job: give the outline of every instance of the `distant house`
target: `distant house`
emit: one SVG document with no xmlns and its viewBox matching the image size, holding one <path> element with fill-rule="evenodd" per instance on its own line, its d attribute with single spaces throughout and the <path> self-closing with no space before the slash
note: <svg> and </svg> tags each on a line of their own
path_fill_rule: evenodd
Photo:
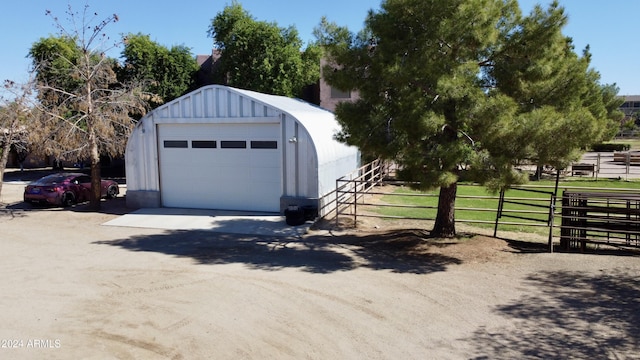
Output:
<svg viewBox="0 0 640 360">
<path fill-rule="evenodd" d="M 640 113 L 640 95 L 633 95 L 629 96 L 622 96 L 624 103 L 620 106 L 620 110 L 624 112 L 626 116 L 632 116 Z"/>
<path fill-rule="evenodd" d="M 322 107 L 331 111 L 335 111 L 336 105 L 341 102 L 348 101 L 355 101 L 358 97 L 358 91 L 343 91 L 331 86 L 327 84 L 321 71 L 321 76 L 319 82 L 319 94 L 320 100 L 319 105 Z M 322 58 L 320 63 L 321 69 L 326 65 L 326 60 Z"/>
<path fill-rule="evenodd" d="M 221 54 L 219 50 L 213 49 L 211 54 L 201 55 L 196 55 L 196 61 L 199 67 L 196 77 L 197 87 L 200 87 L 214 84 L 213 77 L 214 70 L 219 66 L 219 62 Z"/>
<path fill-rule="evenodd" d="M 325 82 L 322 73 L 319 82 L 315 84 L 308 86 L 303 92 L 301 99 L 308 102 L 319 106 L 332 112 L 334 111 L 337 104 L 343 101 L 353 101 L 358 98 L 358 93 L 354 91 L 349 91 L 345 92 L 330 86 Z M 199 86 L 211 85 L 216 84 L 213 80 L 213 73 L 219 63 L 220 52 L 214 48 L 211 55 L 197 55 L 196 59 L 200 69 L 197 76 Z M 320 67 L 322 68 L 326 63 L 325 59 L 321 59 Z M 227 84 L 219 84 L 222 85 L 229 85 Z"/>
<path fill-rule="evenodd" d="M 623 112 L 625 116 L 623 122 L 625 124 L 632 122 L 634 123 L 636 128 L 640 126 L 640 95 L 631 95 L 629 96 L 620 96 L 624 101 L 619 109 Z M 630 136 L 634 137 L 638 135 L 638 131 L 634 129 L 630 129 L 625 126 L 618 135 L 623 137 Z"/>
</svg>

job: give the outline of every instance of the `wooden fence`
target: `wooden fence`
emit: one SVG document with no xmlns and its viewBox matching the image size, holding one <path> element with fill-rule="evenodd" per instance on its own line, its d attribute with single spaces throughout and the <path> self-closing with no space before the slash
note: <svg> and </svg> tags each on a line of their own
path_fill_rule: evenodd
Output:
<svg viewBox="0 0 640 360">
<path fill-rule="evenodd" d="M 640 178 L 640 152 L 634 151 L 626 151 L 622 152 L 614 152 L 588 153 L 584 155 L 580 162 L 570 165 L 564 172 L 573 176 L 588 176 L 598 178 L 616 178 L 628 180 L 636 178 Z"/>
</svg>

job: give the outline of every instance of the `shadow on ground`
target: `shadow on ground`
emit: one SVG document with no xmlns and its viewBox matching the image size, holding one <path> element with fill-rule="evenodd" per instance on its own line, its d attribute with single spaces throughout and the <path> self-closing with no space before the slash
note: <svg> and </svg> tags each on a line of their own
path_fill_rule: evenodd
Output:
<svg viewBox="0 0 640 360">
<path fill-rule="evenodd" d="M 289 238 L 262 236 L 251 236 L 221 233 L 219 228 L 216 232 L 203 230 L 183 231 L 172 231 L 161 234 L 140 236 L 120 240 L 97 242 L 97 244 L 114 246 L 133 251 L 157 252 L 175 256 L 192 258 L 200 264 L 220 264 L 241 263 L 255 269 L 278 270 L 285 268 L 295 268 L 314 273 L 327 273 L 364 268 L 397 272 L 423 274 L 447 270 L 447 266 L 462 263 L 459 259 L 426 251 L 430 245 L 428 240 L 422 237 L 420 233 L 411 231 L 390 232 L 367 236 L 311 236 L 303 238 Z"/>
<path fill-rule="evenodd" d="M 570 271 L 562 272 L 545 272 L 531 275 L 526 279 L 527 285 L 536 290 L 509 304 L 497 306 L 494 311 L 500 315 L 510 319 L 515 325 L 504 329 L 479 328 L 468 342 L 473 343 L 477 355 L 473 359 L 604 359 L 639 358 L 640 348 L 640 279 L 618 269 L 618 272 L 593 275 Z"/>
<path fill-rule="evenodd" d="M 82 173 L 90 175 L 90 169 L 88 166 L 83 168 L 66 168 L 62 169 L 42 168 L 25 169 L 21 171 L 19 169 L 11 168 L 5 169 L 5 172 L 2 181 L 7 182 L 28 182 L 36 180 L 48 175 L 59 173 Z M 126 183 L 126 179 L 124 173 L 124 168 L 120 166 L 105 166 L 100 169 L 102 179 L 110 179 L 115 181 L 122 185 Z"/>
<path fill-rule="evenodd" d="M 120 196 L 114 199 L 102 199 L 101 202 L 100 209 L 97 211 L 91 209 L 88 202 L 80 203 L 69 207 L 65 207 L 48 205 L 39 205 L 26 203 L 22 201 L 0 206 L 0 211 L 6 214 L 9 214 L 15 217 L 20 217 L 28 215 L 29 212 L 38 211 L 59 211 L 82 212 L 94 212 L 113 215 L 123 215 L 129 213 L 135 209 L 126 208 L 126 200 L 124 196 Z"/>
</svg>

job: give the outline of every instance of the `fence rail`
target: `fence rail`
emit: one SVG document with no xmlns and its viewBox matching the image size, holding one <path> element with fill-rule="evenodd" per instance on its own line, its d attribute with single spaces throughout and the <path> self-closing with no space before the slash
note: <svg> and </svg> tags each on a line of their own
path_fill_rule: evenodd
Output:
<svg viewBox="0 0 640 360">
<path fill-rule="evenodd" d="M 584 175 L 597 178 L 620 178 L 628 180 L 635 178 L 640 178 L 640 161 L 638 163 L 637 152 L 631 151 L 624 151 L 622 152 L 608 152 L 588 153 L 583 156 L 579 163 L 572 165 L 565 171 L 573 176 L 580 176 Z"/>
<path fill-rule="evenodd" d="M 578 247 L 584 250 L 587 242 L 596 243 L 604 243 L 612 245 L 636 246 L 640 245 L 640 195 L 609 192 L 574 192 L 564 191 L 562 198 L 562 219 L 560 243 L 563 248 Z"/>
<path fill-rule="evenodd" d="M 570 244 L 580 244 L 583 250 L 585 242 L 627 246 L 640 246 L 640 205 L 634 208 L 639 214 L 635 214 L 627 219 L 619 219 L 618 226 L 629 226 L 629 229 L 622 228 L 601 232 L 595 231 L 594 225 L 601 225 L 594 218 L 590 219 L 588 231 L 580 233 L 585 236 L 579 237 L 576 229 L 581 227 L 575 223 L 568 224 L 565 218 L 568 204 L 556 204 L 558 198 L 558 186 L 532 185 L 524 185 L 511 188 L 508 197 L 504 191 L 498 196 L 458 195 L 456 201 L 480 199 L 496 200 L 497 206 L 493 208 L 456 206 L 456 211 L 460 213 L 471 212 L 495 212 L 495 221 L 457 217 L 455 222 L 477 224 L 493 224 L 495 237 L 500 226 L 512 226 L 548 228 L 549 251 L 553 251 L 553 241 L 561 231 L 574 231 L 574 240 Z M 420 197 L 435 198 L 438 194 L 418 193 L 396 193 L 376 190 L 376 185 L 398 185 L 407 184 L 389 179 L 390 167 L 383 162 L 377 161 L 366 165 L 351 174 L 337 180 L 336 189 L 336 223 L 340 216 L 348 216 L 353 218 L 353 224 L 357 224 L 358 217 L 434 221 L 436 217 L 421 216 L 387 215 L 369 211 L 363 211 L 364 207 L 437 210 L 437 204 L 429 205 L 396 204 L 387 202 L 371 201 L 371 195 L 390 197 L 403 197 L 407 198 Z M 618 189 L 572 186 L 562 186 L 563 191 L 594 192 L 604 192 L 618 194 L 628 197 L 633 193 L 637 193 L 639 189 Z M 480 186 L 474 185 L 460 184 L 459 186 Z M 609 212 L 623 211 L 614 209 Z M 614 235 L 612 230 L 618 230 Z M 565 245 L 564 240 L 561 245 Z"/>
<path fill-rule="evenodd" d="M 336 222 L 338 222 L 340 216 L 349 212 L 355 215 L 354 225 L 357 219 L 357 211 L 358 201 L 362 199 L 374 186 L 381 184 L 384 179 L 388 177 L 392 169 L 389 163 L 377 159 L 336 180 L 336 203 L 335 207 L 336 215 Z"/>
</svg>

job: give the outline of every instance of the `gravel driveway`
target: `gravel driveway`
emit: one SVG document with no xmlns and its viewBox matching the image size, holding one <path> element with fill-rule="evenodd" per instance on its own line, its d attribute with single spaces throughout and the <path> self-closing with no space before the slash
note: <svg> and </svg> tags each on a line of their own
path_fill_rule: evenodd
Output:
<svg viewBox="0 0 640 360">
<path fill-rule="evenodd" d="M 637 254 L 616 251 L 593 254 L 546 253 L 544 245 L 514 236 L 510 240 L 471 235 L 454 240 L 425 240 L 421 230 L 393 229 L 390 223 L 363 224 L 358 231 L 345 232 L 317 230 L 301 238 L 234 235 L 201 230 L 181 231 L 102 226 L 127 211 L 123 198 L 104 203 L 102 213 L 87 212 L 83 204 L 70 209 L 48 208 L 27 209 L 19 203 L 23 185 L 5 183 L 1 200 L 9 204 L 0 210 L 0 358 L 5 359 L 494 359 L 639 359 L 640 347 L 640 259 Z"/>
</svg>

